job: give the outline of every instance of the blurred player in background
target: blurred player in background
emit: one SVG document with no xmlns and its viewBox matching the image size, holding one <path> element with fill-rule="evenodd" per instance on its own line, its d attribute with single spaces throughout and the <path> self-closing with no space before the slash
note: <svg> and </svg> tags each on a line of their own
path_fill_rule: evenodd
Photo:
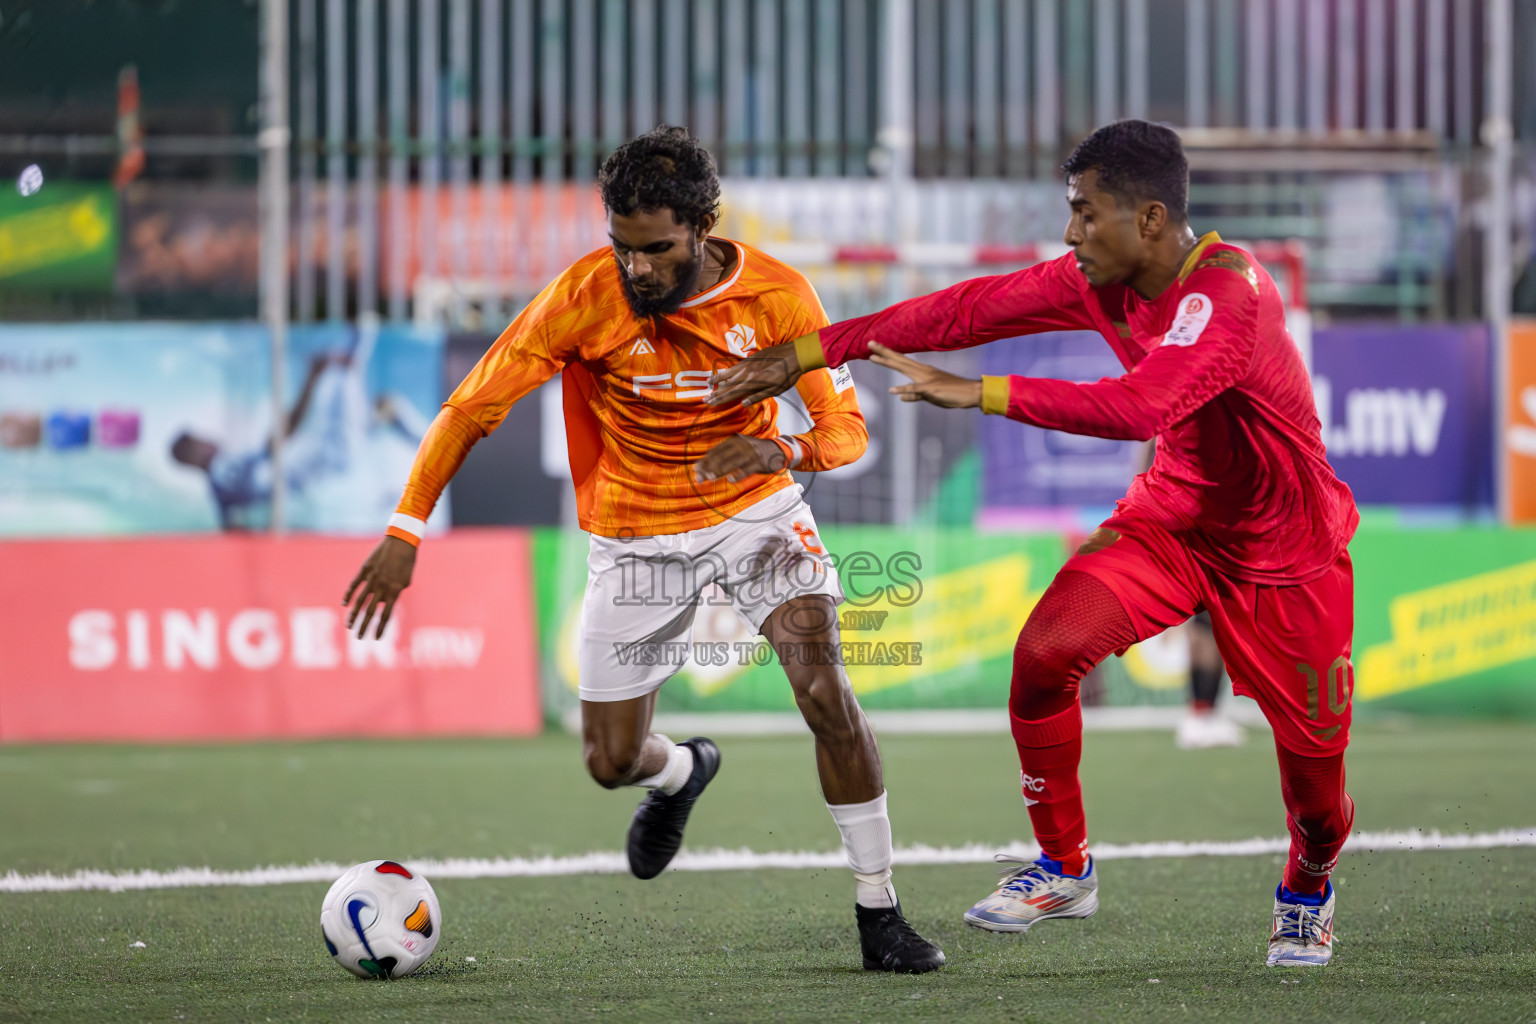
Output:
<svg viewBox="0 0 1536 1024">
<path fill-rule="evenodd" d="M 1246 740 L 1246 733 L 1241 725 L 1221 713 L 1217 706 L 1224 668 L 1209 612 L 1202 611 L 1190 619 L 1185 627 L 1189 648 L 1189 701 L 1186 713 L 1176 729 L 1176 745 L 1181 749 L 1189 750 L 1241 746 Z"/>
<path fill-rule="evenodd" d="M 366 377 L 378 332 L 361 330 L 351 348 L 312 355 L 300 392 L 286 420 L 283 466 L 290 502 L 297 506 L 307 499 L 323 505 L 331 494 L 336 505 L 368 508 L 394 499 L 380 495 L 376 481 L 386 477 L 376 466 L 407 465 L 429 423 L 406 395 L 388 391 L 369 399 Z M 264 430 L 257 441 L 241 444 L 217 441 L 189 430 L 176 436 L 169 451 L 174 462 L 205 472 L 222 529 L 233 531 L 267 528 L 274 475 L 271 439 Z"/>
<path fill-rule="evenodd" d="M 222 529 L 232 531 L 265 528 L 273 481 L 271 439 L 267 437 L 245 447 L 222 443 L 186 430 L 173 439 L 170 451 L 172 459 L 181 464 L 206 473 Z M 319 385 L 342 357 L 319 353 L 312 357 L 302 387 L 286 421 L 284 438 L 291 442 L 309 420 Z M 314 478 L 325 472 L 323 444 L 312 444 L 288 451 L 284 468 L 290 492 L 302 495 Z"/>
<path fill-rule="evenodd" d="M 427 516 L 472 446 L 502 422 L 511 404 L 562 372 L 568 441 L 581 528 L 591 533 L 588 580 L 580 626 L 579 682 L 586 767 L 600 785 L 646 787 L 627 836 L 629 867 L 640 879 L 658 876 L 678 850 L 691 809 L 718 769 L 721 752 L 702 736 L 678 744 L 650 730 L 657 691 L 688 657 L 696 608 L 711 583 L 721 588 L 738 614 L 775 647 L 814 740 L 822 788 L 856 877 L 856 917 L 866 969 L 921 973 L 942 966 L 945 956 L 904 920 L 891 880 L 892 840 L 877 744 L 837 658 L 840 583 L 790 468 L 824 471 L 862 456 L 869 438 L 847 370 L 807 372 L 796 385 L 815 426 L 799 436 L 779 436 L 776 403 L 728 409 L 705 405 L 711 375 L 754 350 L 813 332 L 828 323 L 818 298 L 803 275 L 751 248 L 710 234 L 718 218 L 719 186 L 713 160 L 684 129 L 663 127 L 622 145 L 604 164 L 599 181 L 612 243 L 569 267 L 517 317 L 445 404 L 423 441 L 396 516 L 346 593 L 360 637 L 377 614 L 379 636 L 411 574 Z"/>
<path fill-rule="evenodd" d="M 1070 255 L 1008 275 L 972 280 L 764 351 L 718 375 L 712 403 L 750 403 L 781 392 L 812 368 L 868 357 L 913 379 L 892 392 L 948 408 L 974 407 L 1049 429 L 1122 440 L 1159 440 L 1152 467 L 1136 478 L 1115 512 L 1063 567 L 1028 618 L 1017 643 L 1010 710 L 1024 797 L 1043 856 L 1008 872 L 997 890 L 965 913 L 968 923 L 996 931 L 1023 931 L 1044 917 L 1089 917 L 1098 907 L 1098 881 L 1089 846 L 1078 774 L 1082 734 L 1078 680 L 1104 658 L 1207 609 L 1235 690 L 1257 700 L 1274 730 L 1292 850 L 1275 896 L 1268 964 L 1323 965 L 1331 958 L 1334 896 L 1328 877 L 1352 825 L 1354 807 L 1343 786 L 1351 710 L 1352 567 L 1346 547 L 1359 520 L 1352 496 L 1327 462 L 1309 379 L 1285 326 L 1283 304 L 1272 280 L 1250 255 L 1210 234 L 1196 238 L 1187 220 L 1188 168 L 1178 137 L 1172 130 L 1132 119 L 1105 126 L 1080 143 L 1067 161 Z M 1104 335 L 1128 372 L 1088 384 L 1013 376 L 966 380 L 910 359 L 902 352 L 952 349 L 1038 332 L 1087 328 Z"/>
</svg>

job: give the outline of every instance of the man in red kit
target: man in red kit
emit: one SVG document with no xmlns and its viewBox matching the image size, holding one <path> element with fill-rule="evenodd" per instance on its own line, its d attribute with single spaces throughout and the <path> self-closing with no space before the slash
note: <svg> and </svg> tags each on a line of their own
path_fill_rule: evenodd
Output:
<svg viewBox="0 0 1536 1024">
<path fill-rule="evenodd" d="M 717 374 L 712 403 L 751 403 L 781 392 L 811 368 L 865 357 L 912 378 L 892 393 L 949 408 L 975 407 L 1040 427 L 1113 439 L 1157 440 L 1156 457 L 1106 521 L 1062 568 L 1028 618 L 1017 643 L 1009 711 L 1020 761 L 1023 794 L 1042 856 L 1005 874 L 999 889 L 966 912 L 966 922 L 988 930 L 1021 932 L 1045 917 L 1089 917 L 1097 908 L 1097 872 L 1090 852 L 1078 775 L 1082 730 L 1078 680 L 1102 659 L 1206 609 L 1236 692 L 1256 699 L 1274 729 L 1292 850 L 1275 898 L 1269 965 L 1324 965 L 1331 958 L 1334 896 L 1328 877 L 1352 825 L 1354 808 L 1343 784 L 1351 712 L 1352 567 L 1346 548 L 1359 519 L 1352 496 L 1327 463 L 1307 374 L 1284 324 L 1283 305 L 1274 283 L 1252 257 L 1211 233 L 1197 238 L 1187 222 L 1187 162 L 1173 130 L 1131 119 L 1103 127 L 1081 142 L 1065 164 L 1071 215 L 1064 237 L 1072 253 L 1013 274 L 974 280 L 769 348 Z M 965 380 L 911 359 L 904 352 L 955 349 L 1032 333 L 1088 328 L 1101 333 L 1126 367 L 1125 375 L 1085 384 L 1012 376 Z"/>
</svg>

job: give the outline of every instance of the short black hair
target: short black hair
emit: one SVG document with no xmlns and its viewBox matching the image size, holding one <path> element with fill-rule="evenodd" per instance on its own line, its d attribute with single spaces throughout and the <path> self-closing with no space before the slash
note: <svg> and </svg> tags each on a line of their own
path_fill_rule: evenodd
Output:
<svg viewBox="0 0 1536 1024">
<path fill-rule="evenodd" d="M 623 144 L 604 161 L 599 173 L 598 184 L 604 206 L 611 212 L 626 216 L 638 210 L 652 212 L 668 208 L 677 222 L 701 229 L 707 216 L 718 215 L 720 190 L 716 166 L 712 157 L 684 127 L 662 125 Z"/>
<path fill-rule="evenodd" d="M 1168 127 L 1137 119 L 1128 119 L 1111 123 L 1096 130 L 1077 145 L 1061 168 L 1069 178 L 1093 169 L 1099 171 L 1099 186 L 1125 204 L 1150 200 L 1162 202 L 1175 222 L 1186 220 L 1188 213 L 1188 164 L 1178 135 Z"/>
</svg>

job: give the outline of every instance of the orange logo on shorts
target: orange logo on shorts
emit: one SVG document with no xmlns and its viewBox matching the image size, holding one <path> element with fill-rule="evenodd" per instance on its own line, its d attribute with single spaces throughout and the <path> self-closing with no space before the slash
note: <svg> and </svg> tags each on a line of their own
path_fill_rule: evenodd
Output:
<svg viewBox="0 0 1536 1024">
<path fill-rule="evenodd" d="M 794 522 L 791 527 L 801 541 L 807 551 L 814 554 L 825 554 L 824 550 L 820 545 L 814 530 L 806 527 L 798 522 Z"/>
</svg>

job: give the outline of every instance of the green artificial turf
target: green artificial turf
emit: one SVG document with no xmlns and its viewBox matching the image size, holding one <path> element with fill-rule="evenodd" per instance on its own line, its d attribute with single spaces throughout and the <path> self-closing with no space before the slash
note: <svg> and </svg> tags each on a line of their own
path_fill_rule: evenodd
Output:
<svg viewBox="0 0 1536 1024">
<path fill-rule="evenodd" d="M 648 884 L 623 876 L 437 881 L 446 926 L 438 952 L 418 976 L 388 984 L 357 981 L 328 959 L 318 934 L 321 883 L 115 893 L 0 894 L 0 1020 L 1037 1020 L 1536 1020 L 1536 849 L 1432 853 L 1345 853 L 1338 871 L 1337 954 L 1329 969 L 1278 971 L 1261 964 L 1279 856 L 1103 862 L 1101 912 L 1089 921 L 1047 921 L 1027 936 L 1000 936 L 964 928 L 958 915 L 992 886 L 991 866 L 902 867 L 895 878 L 910 918 L 948 951 L 950 966 L 933 976 L 897 977 L 862 972 L 845 870 L 669 873 Z M 204 866 L 223 868 L 391 857 L 496 856 L 619 850 L 635 792 L 604 792 L 584 778 L 575 741 L 555 736 L 529 741 L 327 743 L 209 747 L 41 747 L 0 749 L 0 873 Z M 1536 726 L 1461 723 L 1358 729 L 1348 764 L 1360 829 L 1435 828 L 1454 832 L 1536 827 Z M 1100 841 L 1233 839 L 1283 834 L 1273 753 L 1262 733 L 1241 750 L 1178 753 L 1165 732 L 1088 735 L 1083 776 L 1093 838 Z M 1007 737 L 894 737 L 883 740 L 897 843 L 1002 843 L 1029 838 Z M 817 792 L 807 737 L 723 739 L 724 767 L 690 825 L 689 846 L 835 850 L 839 840 Z"/>
</svg>

